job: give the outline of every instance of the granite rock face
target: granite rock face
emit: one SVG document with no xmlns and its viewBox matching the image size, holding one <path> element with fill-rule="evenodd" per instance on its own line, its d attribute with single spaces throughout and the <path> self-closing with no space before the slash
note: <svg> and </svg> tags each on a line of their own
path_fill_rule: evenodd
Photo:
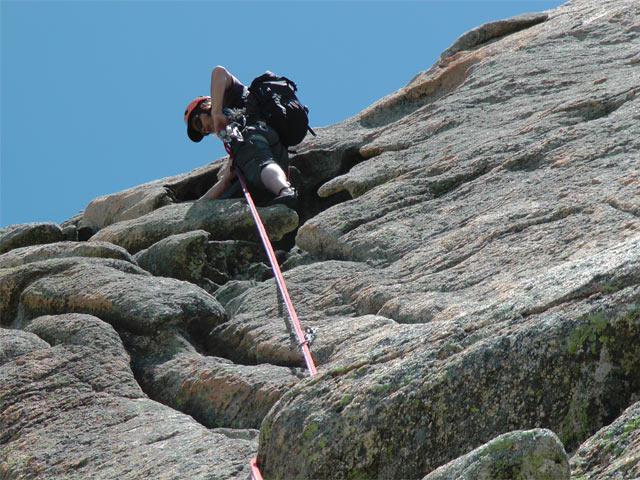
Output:
<svg viewBox="0 0 640 480">
<path fill-rule="evenodd" d="M 451 479 L 466 480 L 510 480 L 516 478 L 524 478 L 532 480 L 570 480 L 570 474 L 568 458 L 560 441 L 554 433 L 543 429 L 511 432 L 502 435 L 462 457 L 443 466 L 426 476 L 423 480 L 447 480 Z"/>
<path fill-rule="evenodd" d="M 169 330 L 151 338 L 125 335 L 125 342 L 132 357 L 132 368 L 142 388 L 151 398 L 190 415 L 209 428 L 257 429 L 269 410 L 279 398 L 304 376 L 303 371 L 266 364 L 258 365 L 241 365 L 224 358 L 200 354 L 189 341 L 176 330 Z"/>
<path fill-rule="evenodd" d="M 137 383 L 129 366 L 129 358 L 115 330 L 96 317 L 78 314 L 35 318 L 27 327 L 38 341 L 11 359 L 3 359 L 0 370 L 0 475 L 2 479 L 25 478 L 95 479 L 184 478 L 246 478 L 249 470 L 244 459 L 255 451 L 255 441 L 236 439 L 208 430 L 190 417 L 146 398 Z M 0 351 L 23 335 L 21 331 L 0 329 Z M 211 452 L 216 452 L 215 468 L 210 465 Z"/>
<path fill-rule="evenodd" d="M 309 265 L 289 271 L 293 288 L 301 290 L 301 308 L 321 331 L 314 350 L 324 366 L 318 378 L 301 383 L 281 399 L 262 425 L 259 460 L 266 478 L 417 478 L 505 432 L 541 427 L 554 431 L 570 452 L 618 415 L 639 396 L 638 333 L 639 214 L 640 13 L 637 1 L 571 2 L 509 32 L 490 24 L 464 37 L 431 68 L 360 114 L 322 132 L 297 159 L 300 168 L 319 157 L 355 164 L 343 174 L 339 164 L 325 177 L 317 174 L 318 194 L 328 198 L 348 192 L 352 198 L 310 218 L 298 229 L 297 246 L 322 262 L 312 265 L 319 278 L 328 261 L 349 265 L 349 271 L 313 290 L 304 278 Z M 387 319 L 360 336 L 344 328 L 372 319 Z M 232 321 L 217 328 L 247 333 L 247 326 Z M 259 294 L 244 302 L 246 311 L 264 311 L 248 305 L 260 303 Z M 265 318 L 258 323 L 265 350 Z"/>
<path fill-rule="evenodd" d="M 41 245 L 27 246 L 20 248 L 16 248 L 11 250 L 2 256 L 0 260 L 0 268 L 7 268 L 19 266 L 24 264 L 58 258 L 81 257 L 113 258 L 127 261 L 131 263 L 135 263 L 134 259 L 126 250 L 111 243 L 105 242 L 96 242 L 90 243 L 67 241 L 64 241 Z"/>
<path fill-rule="evenodd" d="M 52 222 L 35 222 L 33 223 L 12 225 L 4 227 L 0 229 L 0 255 L 14 249 L 20 247 L 50 243 L 64 240 L 62 228 L 58 225 Z"/>
<path fill-rule="evenodd" d="M 571 0 L 557 9 L 489 22 L 461 35 L 430 68 L 417 74 L 408 84 L 339 124 L 317 129 L 293 157 L 300 197 L 297 212 L 280 206 L 259 209 L 282 265 L 288 289 L 303 327 L 318 328 L 311 349 L 319 374 L 309 378 L 248 210 L 242 200 L 196 201 L 215 180 L 224 159 L 187 173 L 98 198 L 67 222 L 8 226 L 0 230 L 0 479 L 35 478 L 248 478 L 250 458 L 256 457 L 264 478 L 408 479 L 525 478 L 625 479 L 638 477 L 640 366 L 640 7 L 635 0 Z"/>
<path fill-rule="evenodd" d="M 77 221 L 78 225 L 97 230 L 118 222 L 138 218 L 159 208 L 173 203 L 177 200 L 194 200 L 204 193 L 209 186 L 214 183 L 217 171 L 220 167 L 221 160 L 204 166 L 187 173 L 160 179 L 113 194 L 101 196 L 91 201 L 82 212 L 81 218 Z"/>
<path fill-rule="evenodd" d="M 237 200 L 207 200 L 198 202 L 185 202 L 168 205 L 136 218 L 115 223 L 104 228 L 91 237 L 89 241 L 105 241 L 121 246 L 134 254 L 170 236 L 198 230 L 208 231 L 212 239 L 221 240 L 235 239 L 259 241 L 248 206 Z M 280 240 L 286 234 L 295 230 L 298 225 L 298 217 L 296 212 L 283 206 L 278 205 L 261 210 L 261 216 L 272 241 Z"/>
<path fill-rule="evenodd" d="M 636 402 L 611 424 L 601 429 L 592 437 L 579 447 L 571 459 L 572 472 L 575 478 L 586 478 L 596 480 L 633 479 L 640 478 L 640 402 Z"/>
</svg>

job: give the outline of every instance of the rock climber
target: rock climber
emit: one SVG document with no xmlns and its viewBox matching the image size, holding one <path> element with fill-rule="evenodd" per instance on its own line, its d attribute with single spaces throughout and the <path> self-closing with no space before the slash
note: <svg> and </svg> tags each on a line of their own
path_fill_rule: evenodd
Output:
<svg viewBox="0 0 640 480">
<path fill-rule="evenodd" d="M 233 140 L 231 144 L 231 158 L 218 174 L 218 180 L 200 199 L 218 199 L 231 185 L 235 177 L 234 168 L 238 168 L 243 174 L 249 184 L 249 188 L 261 192 L 270 192 L 273 197 L 267 205 L 282 203 L 294 209 L 297 200 L 295 190 L 288 181 L 285 172 L 289 164 L 287 148 L 281 145 L 277 132 L 265 123 L 248 88 L 222 66 L 217 66 L 212 70 L 210 84 L 210 96 L 198 96 L 187 105 L 184 114 L 188 137 L 195 142 L 200 142 L 204 136 L 214 133 L 218 135 L 228 124 L 229 120 L 223 113 L 223 108 L 245 109 L 246 125 L 242 130 L 242 140 Z"/>
</svg>

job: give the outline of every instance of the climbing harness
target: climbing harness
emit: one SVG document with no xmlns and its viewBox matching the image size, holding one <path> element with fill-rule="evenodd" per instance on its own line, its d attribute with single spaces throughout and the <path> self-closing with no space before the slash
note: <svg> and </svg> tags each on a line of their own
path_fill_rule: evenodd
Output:
<svg viewBox="0 0 640 480">
<path fill-rule="evenodd" d="M 285 305 L 298 340 L 307 368 L 313 377 L 317 372 L 309 347 L 315 338 L 317 332 L 316 328 L 308 327 L 303 331 L 292 303 L 272 246 L 252 198 L 249 192 L 242 172 L 236 168 L 235 172 L 240 182 L 245 197 L 273 271 L 280 297 Z M 232 121 L 220 132 L 220 136 L 223 141 L 225 149 L 232 159 L 231 144 L 233 140 L 242 141 L 243 137 L 240 130 L 244 124 L 237 121 L 232 112 L 224 112 Z M 257 464 L 257 458 L 251 458 L 250 463 L 251 480 L 263 480 Z"/>
</svg>

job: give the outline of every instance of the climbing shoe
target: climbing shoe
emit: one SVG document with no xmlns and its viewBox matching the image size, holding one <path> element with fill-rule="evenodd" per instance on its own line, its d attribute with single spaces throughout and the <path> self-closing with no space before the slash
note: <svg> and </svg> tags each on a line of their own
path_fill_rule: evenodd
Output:
<svg viewBox="0 0 640 480">
<path fill-rule="evenodd" d="M 283 187 L 277 196 L 267 203 L 267 206 L 270 206 L 279 204 L 283 204 L 289 208 L 295 209 L 297 202 L 297 193 L 293 187 Z"/>
</svg>

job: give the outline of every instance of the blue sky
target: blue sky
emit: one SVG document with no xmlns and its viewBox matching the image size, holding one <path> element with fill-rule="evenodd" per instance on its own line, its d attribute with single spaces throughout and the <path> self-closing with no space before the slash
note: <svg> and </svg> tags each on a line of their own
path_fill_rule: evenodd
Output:
<svg viewBox="0 0 640 480">
<path fill-rule="evenodd" d="M 430 67 L 438 57 L 460 34 L 485 22 L 527 12 L 547 10 L 564 3 L 560 0 L 338 1 L 119 1 L 62 1 L 0 0 L 1 37 L 0 200 L 0 225 L 38 221 L 62 222 L 84 208 L 93 198 L 167 176 L 185 172 L 224 155 L 220 141 L 210 137 L 195 145 L 187 139 L 182 115 L 187 102 L 199 94 L 208 94 L 210 70 L 220 63 L 245 83 L 268 69 L 297 81 L 301 100 L 310 106 L 312 126 L 323 126 L 339 122 L 406 84 L 415 74 Z"/>
</svg>

